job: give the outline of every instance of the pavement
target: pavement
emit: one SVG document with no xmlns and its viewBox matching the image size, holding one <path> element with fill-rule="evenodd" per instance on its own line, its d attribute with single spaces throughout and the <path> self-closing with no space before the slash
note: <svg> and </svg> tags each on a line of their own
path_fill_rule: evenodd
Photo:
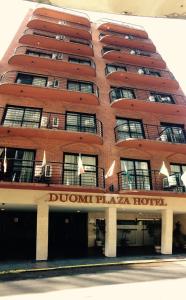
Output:
<svg viewBox="0 0 186 300">
<path fill-rule="evenodd" d="M 34 272 L 37 273 L 47 271 L 52 271 L 89 268 L 99 267 L 128 265 L 145 264 L 158 263 L 169 262 L 186 261 L 186 254 L 175 254 L 173 255 L 162 255 L 130 256 L 116 257 L 112 258 L 104 257 L 97 257 L 69 259 L 65 259 L 46 261 L 10 261 L 0 263 L 0 279 L 3 275 L 7 276 L 13 274 L 20 274 L 24 275 L 24 273 Z"/>
</svg>

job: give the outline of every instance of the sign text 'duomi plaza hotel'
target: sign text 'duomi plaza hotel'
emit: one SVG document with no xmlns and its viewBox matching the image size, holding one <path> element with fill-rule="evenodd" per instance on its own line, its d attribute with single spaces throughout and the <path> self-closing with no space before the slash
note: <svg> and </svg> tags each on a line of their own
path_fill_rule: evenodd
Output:
<svg viewBox="0 0 186 300">
<path fill-rule="evenodd" d="M 111 257 L 134 254 L 152 254 L 158 252 L 168 254 L 185 251 L 186 217 L 186 99 L 177 82 L 158 53 L 144 28 L 135 25 L 122 22 L 113 19 L 91 20 L 83 13 L 41 5 L 29 11 L 6 53 L 1 63 L 0 96 L 0 241 L 1 246 L 0 260 L 23 259 L 47 260 L 53 258 L 69 258 L 93 256 L 104 256 Z"/>
</svg>

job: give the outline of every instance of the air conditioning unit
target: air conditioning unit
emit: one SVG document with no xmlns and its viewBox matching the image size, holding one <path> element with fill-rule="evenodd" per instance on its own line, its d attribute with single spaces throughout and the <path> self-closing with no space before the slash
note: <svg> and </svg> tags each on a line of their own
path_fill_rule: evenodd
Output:
<svg viewBox="0 0 186 300">
<path fill-rule="evenodd" d="M 60 21 L 62 20 L 58 21 L 58 24 L 61 25 L 65 25 L 66 23 L 66 21 Z"/>
<path fill-rule="evenodd" d="M 37 177 L 41 177 L 42 175 L 42 165 L 35 165 L 34 176 Z"/>
<path fill-rule="evenodd" d="M 58 53 L 56 58 L 59 59 L 57 60 L 63 59 L 63 53 Z"/>
<path fill-rule="evenodd" d="M 131 50 L 130 53 L 131 55 L 135 55 L 136 54 L 135 50 Z"/>
<path fill-rule="evenodd" d="M 150 102 L 155 102 L 155 97 L 151 95 L 152 96 L 148 96 L 150 97 L 148 98 Z"/>
<path fill-rule="evenodd" d="M 41 127 L 47 127 L 48 123 L 48 117 L 44 116 L 42 116 L 41 121 Z"/>
<path fill-rule="evenodd" d="M 53 53 L 52 55 L 52 59 L 57 59 L 58 53 Z"/>
<path fill-rule="evenodd" d="M 129 36 L 127 35 L 126 34 L 125 39 L 129 39 Z"/>
<path fill-rule="evenodd" d="M 45 174 L 44 172 L 45 177 L 51 177 L 52 175 L 52 165 L 46 165 L 45 168 Z"/>
<path fill-rule="evenodd" d="M 54 89 L 55 88 L 59 87 L 59 81 L 58 80 L 54 80 L 53 85 Z"/>
<path fill-rule="evenodd" d="M 138 69 L 138 73 L 140 74 L 144 74 L 144 70 L 142 69 Z"/>
<path fill-rule="evenodd" d="M 160 136 L 160 140 L 165 142 L 166 141 L 168 140 L 167 134 L 166 133 L 162 133 Z"/>
<path fill-rule="evenodd" d="M 64 35 L 56 35 L 56 39 L 59 40 L 63 40 L 64 39 Z"/>
<path fill-rule="evenodd" d="M 47 83 L 47 87 L 50 87 L 55 88 L 59 87 L 59 81 L 57 80 L 53 80 L 55 81 L 48 81 Z"/>
<path fill-rule="evenodd" d="M 59 118 L 57 117 L 53 117 L 52 122 L 52 127 L 54 128 L 58 128 L 59 126 Z"/>
</svg>

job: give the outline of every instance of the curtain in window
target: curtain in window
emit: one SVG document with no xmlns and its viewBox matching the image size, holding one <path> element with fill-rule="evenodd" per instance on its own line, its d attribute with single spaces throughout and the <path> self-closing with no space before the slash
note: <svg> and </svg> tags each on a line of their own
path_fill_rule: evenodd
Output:
<svg viewBox="0 0 186 300">
<path fill-rule="evenodd" d="M 32 85 L 41 86 L 46 86 L 47 80 L 47 78 L 38 77 L 34 76 L 33 78 Z"/>
</svg>

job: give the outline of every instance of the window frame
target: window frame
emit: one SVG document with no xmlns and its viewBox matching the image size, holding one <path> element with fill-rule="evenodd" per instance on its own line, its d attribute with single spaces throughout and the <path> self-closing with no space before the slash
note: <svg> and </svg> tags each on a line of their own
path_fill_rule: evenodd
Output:
<svg viewBox="0 0 186 300">
<path fill-rule="evenodd" d="M 94 94 L 94 83 L 92 82 L 87 81 L 83 81 L 75 80 L 67 79 L 67 90 L 71 91 L 75 91 L 78 92 L 76 91 L 83 92 L 89 94 Z M 92 93 L 91 91 L 91 93 L 82 91 L 81 88 L 81 84 L 86 84 L 91 86 Z M 77 89 L 79 90 L 73 90 L 69 89 L 69 84 L 72 83 L 70 84 L 74 83 L 77 84 L 79 88 Z"/>
</svg>

